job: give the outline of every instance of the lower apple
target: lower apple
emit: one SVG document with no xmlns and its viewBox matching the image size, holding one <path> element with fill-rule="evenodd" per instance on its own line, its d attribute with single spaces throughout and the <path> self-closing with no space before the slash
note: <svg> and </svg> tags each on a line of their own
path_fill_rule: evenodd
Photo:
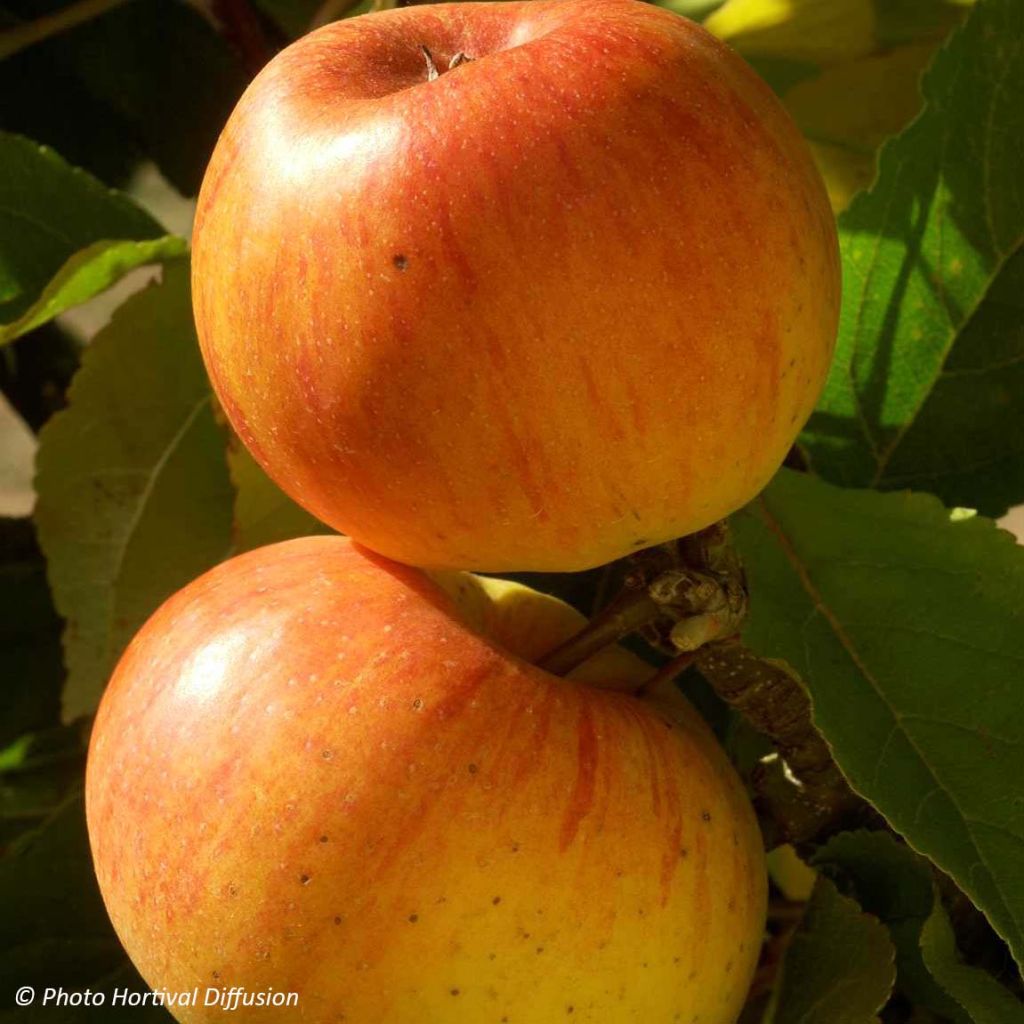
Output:
<svg viewBox="0 0 1024 1024">
<path fill-rule="evenodd" d="M 295 993 L 298 1006 L 237 1009 L 234 1019 L 360 1024 L 550 1024 L 554 1021 L 730 1023 L 738 1017 L 759 951 L 766 908 L 762 839 L 743 789 L 705 725 L 674 692 L 640 700 L 630 693 L 650 670 L 619 648 L 605 652 L 562 679 L 529 663 L 580 627 L 581 617 L 560 602 L 513 584 L 456 573 L 432 576 L 388 561 L 337 537 L 317 537 L 267 547 L 220 565 L 172 597 L 145 625 L 121 659 L 97 715 L 87 771 L 87 818 L 96 872 L 114 927 L 149 986 L 171 992 L 228 988 Z M 183 1023 L 219 1019 L 223 1009 L 198 1005 L 173 1008 Z"/>
</svg>

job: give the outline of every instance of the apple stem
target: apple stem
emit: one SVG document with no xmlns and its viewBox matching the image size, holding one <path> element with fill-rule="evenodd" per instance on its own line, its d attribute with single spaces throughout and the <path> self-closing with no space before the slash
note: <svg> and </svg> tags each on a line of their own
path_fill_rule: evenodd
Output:
<svg viewBox="0 0 1024 1024">
<path fill-rule="evenodd" d="M 420 50 L 425 60 L 427 67 L 427 81 L 433 81 L 440 77 L 441 72 L 438 69 L 437 64 L 430 50 L 426 45 L 420 44 Z M 460 66 L 475 60 L 462 51 L 458 51 L 449 59 L 446 70 L 452 70 Z"/>
<path fill-rule="evenodd" d="M 425 45 L 421 44 L 420 49 L 426 62 L 427 68 L 427 81 L 434 81 L 440 76 L 435 62 L 430 50 Z"/>
<path fill-rule="evenodd" d="M 564 676 L 603 649 L 616 643 L 630 634 L 652 624 L 663 616 L 663 611 L 644 589 L 632 589 L 628 588 L 600 613 L 583 629 L 540 659 L 538 666 L 546 671 L 556 675 Z"/>
<path fill-rule="evenodd" d="M 677 676 L 696 662 L 698 656 L 696 652 L 687 651 L 681 653 L 670 659 L 639 687 L 634 692 L 636 696 L 651 694 L 656 694 L 666 686 L 673 684 Z"/>
</svg>

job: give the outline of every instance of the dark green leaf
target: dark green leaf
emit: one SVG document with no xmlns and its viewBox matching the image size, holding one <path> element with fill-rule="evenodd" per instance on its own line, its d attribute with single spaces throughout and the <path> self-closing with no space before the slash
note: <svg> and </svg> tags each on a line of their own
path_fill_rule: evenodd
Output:
<svg viewBox="0 0 1024 1024">
<path fill-rule="evenodd" d="M 1024 549 L 986 519 L 953 517 L 931 496 L 841 490 L 809 477 L 783 470 L 769 488 L 733 521 L 754 594 L 747 642 L 762 655 L 783 658 L 797 670 L 811 694 L 816 721 L 847 778 L 918 849 L 944 868 L 983 910 L 1020 960 L 1024 957 L 1024 805 L 1019 781 L 1024 775 L 1024 705 L 1020 694 L 1024 649 Z"/>
<path fill-rule="evenodd" d="M 772 1005 L 765 1018 L 765 1024 L 874 1024 L 877 1013 L 889 998 L 894 979 L 893 950 L 885 928 L 874 918 L 863 913 L 854 901 L 840 894 L 830 880 L 819 878 L 799 928 L 788 946 Z"/>
<path fill-rule="evenodd" d="M 149 288 L 130 299 L 92 343 L 71 388 L 69 408 L 53 418 L 41 434 L 38 461 L 36 519 L 58 611 L 66 618 L 65 655 L 69 675 L 64 711 L 71 716 L 93 710 L 115 661 L 132 635 L 166 597 L 225 556 L 230 544 L 232 492 L 226 466 L 223 436 L 214 419 L 207 379 L 200 359 L 191 318 L 187 265 L 168 266 L 163 284 Z"/>
<path fill-rule="evenodd" d="M 1019 251 L 1024 233 L 1024 195 L 1020 175 L 1024 124 L 1024 7 L 1016 0 L 982 0 L 934 61 L 924 78 L 925 112 L 898 138 L 883 148 L 876 185 L 857 199 L 840 221 L 845 279 L 839 343 L 833 369 L 818 410 L 802 439 L 815 470 L 834 481 L 859 486 L 887 485 L 891 474 L 907 473 L 913 453 L 903 460 L 900 452 L 919 413 L 934 390 L 955 346 L 978 345 L 979 337 L 966 329 L 1003 269 Z M 993 480 L 1001 473 L 1000 456 L 1020 447 L 992 431 L 982 451 L 968 456 L 954 429 L 928 435 L 934 450 L 927 469 L 931 485 L 938 469 L 953 476 L 973 470 L 980 501 L 993 511 L 989 489 L 980 478 L 979 454 Z M 1014 346 L 989 338 L 982 351 L 955 351 L 959 365 L 997 371 L 1000 350 Z M 998 401 L 1001 373 L 991 372 L 972 383 L 977 407 Z M 988 317 L 981 332 L 1005 326 L 997 317 Z M 933 422 L 945 413 L 932 409 Z"/>
<path fill-rule="evenodd" d="M 24 836 L 0 862 L 0 906 L 5 907 L 0 919 L 0 989 L 12 994 L 18 986 L 85 985 L 121 966 L 125 955 L 109 923 L 93 873 L 86 832 L 83 802 L 80 795 L 69 799 L 40 829 Z"/>
<path fill-rule="evenodd" d="M 175 188 L 186 194 L 195 194 L 218 135 L 248 79 L 235 53 L 195 5 L 169 0 L 129 3 L 16 55 L 10 72 L 0 63 L 0 114 L 5 125 L 12 125 L 54 144 L 70 143 L 66 152 L 102 168 L 120 166 L 127 170 L 139 156 L 150 156 Z M 85 126 L 69 122 L 76 114 L 85 120 Z"/>
<path fill-rule="evenodd" d="M 924 962 L 943 986 L 969 1013 L 969 1020 L 975 1024 L 1022 1024 L 1024 1020 L 1024 1005 L 985 971 L 965 964 L 959 959 L 954 933 L 945 911 L 937 900 L 932 913 L 925 923 L 921 935 L 921 946 Z"/>
<path fill-rule="evenodd" d="M 11 841 L 28 830 L 37 827 L 62 804 L 70 792 L 80 787 L 88 737 L 85 723 L 81 719 L 72 725 L 55 727 L 42 732 L 23 736 L 0 751 L 0 852 Z"/>
<path fill-rule="evenodd" d="M 155 240 L 165 235 L 160 225 L 127 197 L 107 188 L 82 170 L 71 167 L 53 152 L 22 137 L 0 131 L 0 343 L 7 340 L 108 286 L 121 272 L 159 254 L 152 244 L 134 250 L 122 248 L 115 260 L 94 249 L 84 260 L 79 251 L 103 241 L 108 248 L 116 240 Z M 43 292 L 72 257 L 78 258 L 72 268 L 66 268 L 59 283 L 48 292 Z"/>
<path fill-rule="evenodd" d="M 997 517 L 1024 497 L 1024 278 L 1024 251 L 1019 251 L 1006 262 L 988 292 L 984 302 L 967 323 L 924 404 L 893 453 L 880 482 L 885 488 L 910 487 L 932 491 L 952 506 L 968 506 Z"/>
<path fill-rule="evenodd" d="M 972 1024 L 959 1006 L 934 979 L 925 964 L 921 952 L 921 930 L 935 908 L 934 880 L 929 863 L 886 832 L 859 831 L 839 834 L 814 853 L 811 862 L 840 885 L 843 891 L 855 898 L 862 909 L 874 915 L 887 925 L 896 951 L 897 985 L 915 1005 L 924 1006 L 955 1024 Z"/>
</svg>

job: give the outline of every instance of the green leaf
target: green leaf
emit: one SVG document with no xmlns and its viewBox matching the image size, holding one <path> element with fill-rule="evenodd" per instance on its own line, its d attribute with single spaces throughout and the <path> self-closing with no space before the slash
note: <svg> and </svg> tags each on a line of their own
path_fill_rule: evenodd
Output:
<svg viewBox="0 0 1024 1024">
<path fill-rule="evenodd" d="M 840 894 L 832 882 L 819 877 L 801 924 L 787 948 L 775 994 L 763 1024 L 874 1024 L 878 1012 L 889 998 L 894 979 L 893 950 L 885 928 L 874 918 L 863 913 L 854 901 Z"/>
<path fill-rule="evenodd" d="M 71 387 L 69 409 L 56 415 L 42 431 L 37 466 L 37 524 L 57 608 L 69 623 L 63 640 L 69 677 L 64 702 L 66 716 L 72 716 L 94 709 L 115 661 L 132 635 L 165 598 L 226 555 L 230 542 L 232 492 L 226 466 L 223 436 L 214 419 L 206 375 L 200 360 L 191 315 L 186 264 L 168 265 L 162 285 L 150 287 L 129 300 L 93 342 Z"/>
<path fill-rule="evenodd" d="M 812 697 L 815 718 L 847 779 L 916 847 L 947 871 L 986 914 L 1020 961 L 1024 953 L 1024 806 L 1018 783 L 1024 775 L 1024 710 L 1019 687 L 1024 659 L 1024 549 L 987 519 L 953 517 L 932 496 L 843 491 L 808 476 L 782 471 L 768 489 L 733 521 L 754 594 L 746 640 L 761 655 L 784 658 L 800 674 Z"/>
<path fill-rule="evenodd" d="M 881 44 L 886 47 L 900 45 L 924 38 L 942 36 L 962 21 L 963 16 L 975 0 L 873 0 L 876 17 L 876 34 Z"/>
<path fill-rule="evenodd" d="M 907 429 L 880 482 L 885 488 L 911 487 L 936 493 L 948 506 L 969 506 L 996 518 L 1024 498 L 1024 344 L 1024 250 L 1020 250 L 1004 264 L 980 307 L 966 324 L 920 412 Z"/>
<path fill-rule="evenodd" d="M 654 0 L 655 4 L 695 21 L 704 21 L 712 12 L 721 7 L 725 0 Z"/>
<path fill-rule="evenodd" d="M 834 211 L 845 209 L 856 193 L 871 185 L 875 177 L 878 151 L 884 141 L 904 129 L 918 113 L 922 104 L 919 82 L 922 71 L 930 61 L 937 45 L 937 39 L 906 44 L 827 67 L 784 90 L 784 103 L 807 140 L 826 184 Z"/>
<path fill-rule="evenodd" d="M 296 537 L 334 532 L 290 499 L 267 475 L 237 438 L 232 437 L 228 450 L 228 463 L 235 492 L 233 527 L 233 552 L 238 553 Z"/>
<path fill-rule="evenodd" d="M 14 339 L 50 320 L 69 309 L 88 300 L 111 286 L 127 273 L 142 265 L 165 261 L 182 256 L 187 252 L 187 241 L 180 236 L 168 236 L 143 242 L 125 241 L 100 241 L 86 247 L 67 260 L 24 313 L 11 323 L 0 326 L 0 344 Z"/>
<path fill-rule="evenodd" d="M 934 909 L 924 926 L 921 937 L 921 949 L 925 963 L 947 991 L 969 1012 L 972 1024 L 1022 1024 L 1024 1020 L 1024 1005 L 994 978 L 982 969 L 966 965 L 959 959 L 953 929 L 941 904 L 936 900 Z"/>
<path fill-rule="evenodd" d="M 51 151 L 19 136 L 0 131 L 0 343 L 5 342 L 105 288 L 130 268 L 166 256 L 175 247 L 182 248 L 182 240 L 162 238 L 164 232 L 159 223 L 124 195 L 108 188 L 80 169 L 73 168 Z M 119 240 L 149 240 L 141 246 L 115 245 Z"/>
<path fill-rule="evenodd" d="M 871 0 L 769 0 L 728 0 L 704 22 L 708 29 L 728 42 L 745 56 L 780 57 L 822 65 L 863 55 L 871 51 L 875 44 L 875 14 Z"/>
<path fill-rule="evenodd" d="M 887 832 L 858 831 L 838 834 L 814 853 L 810 862 L 839 885 L 842 891 L 856 899 L 862 909 L 878 918 L 888 927 L 896 952 L 897 986 L 916 1005 L 926 1007 L 954 1024 L 972 1024 L 959 1006 L 934 979 L 922 957 L 921 944 L 922 928 L 933 912 L 936 903 L 932 871 L 927 861 Z"/>
<path fill-rule="evenodd" d="M 936 58 L 922 82 L 927 106 L 905 133 L 883 147 L 875 187 L 858 197 L 840 221 L 845 283 L 837 354 L 822 400 L 802 439 L 814 469 L 833 481 L 858 486 L 885 486 L 893 469 L 907 472 L 899 453 L 918 414 L 931 395 L 955 346 L 976 342 L 966 327 L 1008 262 L 1019 252 L 1024 231 L 1024 191 L 1020 186 L 1021 138 L 1024 132 L 1024 7 L 1015 0 L 982 0 Z M 965 469 L 962 444 L 949 448 L 950 431 L 930 437 L 935 449 L 930 471 L 943 462 L 954 473 Z M 996 387 L 981 394 L 974 388 L 978 408 L 998 399 Z M 979 352 L 957 352 L 957 357 L 977 367 Z M 998 472 L 991 449 L 981 456 Z M 994 371 L 997 364 L 983 358 L 983 365 Z"/>
</svg>

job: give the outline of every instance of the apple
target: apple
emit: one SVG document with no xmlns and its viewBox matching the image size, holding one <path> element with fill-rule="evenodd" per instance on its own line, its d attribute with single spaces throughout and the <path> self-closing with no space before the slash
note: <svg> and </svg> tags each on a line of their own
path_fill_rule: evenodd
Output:
<svg viewBox="0 0 1024 1024">
<path fill-rule="evenodd" d="M 283 50 L 253 81 L 230 118 L 206 172 L 194 225 L 194 314 L 209 376 L 235 430 L 273 479 L 310 512 L 360 543 L 409 565 L 485 570 L 579 570 L 703 528 L 751 499 L 775 472 L 815 403 L 830 363 L 837 324 L 839 269 L 833 214 L 807 147 L 776 97 L 741 59 L 694 23 L 636 0 L 425 5 L 357 17 L 326 26 Z"/>
<path fill-rule="evenodd" d="M 514 1024 L 664 1022 L 728 1024 L 738 1015 L 759 953 L 764 923 L 766 878 L 761 838 L 745 793 L 711 734 L 678 694 L 640 700 L 630 692 L 651 671 L 621 649 L 602 653 L 568 679 L 549 675 L 530 662 L 579 628 L 581 617 L 561 603 L 515 584 L 455 574 L 434 577 L 388 561 L 340 537 L 315 537 L 263 548 L 222 564 L 169 599 L 129 645 L 102 700 L 91 742 L 87 774 L 87 817 L 96 872 L 115 929 L 150 987 L 171 992 L 237 987 L 297 994 L 299 1007 L 250 1010 L 238 1019 L 360 1024 Z M 221 1020 L 222 1010 L 200 1006 L 173 1009 L 182 1022 Z"/>
</svg>

